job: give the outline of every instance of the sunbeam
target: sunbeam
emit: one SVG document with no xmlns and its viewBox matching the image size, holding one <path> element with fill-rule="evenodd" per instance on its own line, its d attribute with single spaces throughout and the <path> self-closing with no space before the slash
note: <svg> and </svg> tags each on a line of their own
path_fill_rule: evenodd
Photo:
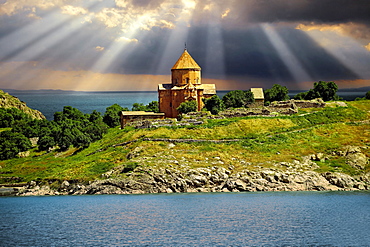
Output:
<svg viewBox="0 0 370 247">
<path fill-rule="evenodd" d="M 370 52 L 365 48 L 370 42 L 370 29 L 368 11 L 370 5 L 357 1 L 343 0 L 342 5 L 351 10 L 344 21 L 342 12 L 335 9 L 328 15 L 323 16 L 314 11 L 323 4 L 313 3 L 308 6 L 304 0 L 296 0 L 288 7 L 279 1 L 269 4 L 251 0 L 241 1 L 201 0 L 38 0 L 0 0 L 0 88 L 52 88 L 75 90 L 135 90 L 155 90 L 158 83 L 169 83 L 171 68 L 182 52 L 186 43 L 189 51 L 202 68 L 203 79 L 213 83 L 218 82 L 222 89 L 247 89 L 251 87 L 267 87 L 277 83 L 297 89 L 306 89 L 313 81 L 324 80 L 342 81 L 342 85 L 368 86 L 369 78 Z M 327 1 L 323 6 L 332 6 Z"/>
<path fill-rule="evenodd" d="M 222 34 L 221 23 L 220 19 L 226 17 L 226 12 L 219 16 L 215 16 L 208 22 L 207 33 L 206 57 L 205 68 L 206 68 L 215 74 L 208 73 L 210 77 L 215 77 L 218 79 L 225 79 L 225 67 L 224 46 L 224 42 Z M 221 13 L 219 9 L 214 12 Z M 218 8 L 218 5 L 212 5 L 216 8 Z"/>
<path fill-rule="evenodd" d="M 301 82 L 313 81 L 309 74 L 305 71 L 301 63 L 296 57 L 290 50 L 275 30 L 273 26 L 267 23 L 263 23 L 265 24 L 261 24 L 262 29 L 275 49 L 279 55 L 281 59 L 288 69 L 296 83 Z"/>
<path fill-rule="evenodd" d="M 156 73 L 161 74 L 168 74 L 170 69 L 173 65 L 173 64 L 178 58 L 179 54 L 181 54 L 182 50 L 185 46 L 189 33 L 190 25 L 189 21 L 191 20 L 194 10 L 196 6 L 195 1 L 189 0 L 183 0 L 182 3 L 181 9 L 178 16 L 175 17 L 177 21 L 175 24 L 175 28 L 171 30 L 169 37 L 165 42 L 166 42 L 165 48 L 163 53 L 159 60 L 159 62 L 156 67 Z"/>
<path fill-rule="evenodd" d="M 366 50 L 366 48 L 362 46 L 351 38 L 349 37 L 341 37 L 338 33 L 334 32 L 322 32 L 318 30 L 305 31 L 309 36 L 330 54 L 334 57 L 344 66 L 350 70 L 361 79 L 369 78 L 370 76 L 369 66 L 370 60 L 370 52 Z M 336 46 L 333 45 L 333 41 L 336 41 Z"/>
</svg>

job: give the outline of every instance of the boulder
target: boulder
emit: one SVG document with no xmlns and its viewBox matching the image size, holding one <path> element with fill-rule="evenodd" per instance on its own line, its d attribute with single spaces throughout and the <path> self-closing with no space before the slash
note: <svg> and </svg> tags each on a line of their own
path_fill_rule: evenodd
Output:
<svg viewBox="0 0 370 247">
<path fill-rule="evenodd" d="M 346 163 L 351 166 L 358 169 L 364 169 L 365 167 L 368 163 L 368 159 L 364 153 L 363 155 L 361 148 L 359 147 L 353 147 L 351 146 L 347 148 L 346 153 Z"/>
</svg>

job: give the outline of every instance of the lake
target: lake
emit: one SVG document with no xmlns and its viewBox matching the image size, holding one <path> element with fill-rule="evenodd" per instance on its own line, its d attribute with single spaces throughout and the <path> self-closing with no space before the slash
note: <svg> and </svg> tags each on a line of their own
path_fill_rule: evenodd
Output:
<svg viewBox="0 0 370 247">
<path fill-rule="evenodd" d="M 131 110 L 133 103 L 142 103 L 145 105 L 152 101 L 158 101 L 158 93 L 150 91 L 124 92 L 89 92 L 67 91 L 56 91 L 50 90 L 30 91 L 4 90 L 17 97 L 21 100 L 27 103 L 30 108 L 39 110 L 45 115 L 47 119 L 52 120 L 55 112 L 62 111 L 64 106 L 71 106 L 85 113 L 90 113 L 95 110 L 104 114 L 106 108 L 114 104 L 118 104 Z M 353 100 L 358 97 L 364 97 L 366 92 L 338 92 L 338 95 L 346 100 Z M 218 91 L 217 93 L 220 98 L 229 91 Z M 298 91 L 288 95 L 292 98 Z"/>
<path fill-rule="evenodd" d="M 34 197 L 0 197 L 0 246 L 7 246 L 368 246 L 370 242 L 370 192 L 257 192 L 255 193 L 199 193 L 124 195 L 64 196 Z"/>
</svg>

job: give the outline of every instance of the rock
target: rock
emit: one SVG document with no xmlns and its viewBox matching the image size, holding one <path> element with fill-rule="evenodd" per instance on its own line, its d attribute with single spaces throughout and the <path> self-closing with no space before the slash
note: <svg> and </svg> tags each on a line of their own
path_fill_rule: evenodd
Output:
<svg viewBox="0 0 370 247">
<path fill-rule="evenodd" d="M 328 172 L 323 174 L 323 177 L 327 179 L 329 182 L 331 184 L 341 188 L 352 188 L 354 184 L 354 179 L 348 175 L 344 174 L 336 173 L 332 173 Z"/>
<path fill-rule="evenodd" d="M 128 159 L 132 159 L 137 157 L 140 156 L 140 152 L 142 151 L 143 147 L 136 147 L 136 148 L 127 154 L 126 157 Z"/>
<path fill-rule="evenodd" d="M 346 163 L 351 166 L 358 169 L 364 169 L 365 167 L 368 163 L 368 159 L 364 153 L 363 155 L 361 148 L 359 147 L 348 146 L 346 152 Z"/>
<path fill-rule="evenodd" d="M 38 184 L 34 181 L 30 181 L 27 186 L 27 188 L 31 189 L 29 188 L 33 188 Z"/>
<path fill-rule="evenodd" d="M 64 189 L 69 187 L 70 185 L 71 184 L 67 181 L 63 181 L 60 187 L 60 188 Z"/>
<path fill-rule="evenodd" d="M 237 190 L 242 191 L 246 191 L 247 189 L 247 184 L 243 181 L 239 179 L 238 179 L 234 182 L 234 186 Z"/>
<path fill-rule="evenodd" d="M 207 181 L 206 177 L 205 177 L 201 175 L 197 175 L 191 174 L 189 177 L 191 180 L 194 186 L 199 187 L 200 187 L 206 184 L 207 182 Z"/>
<path fill-rule="evenodd" d="M 170 149 L 174 148 L 176 145 L 173 143 L 169 143 L 167 147 Z"/>
</svg>

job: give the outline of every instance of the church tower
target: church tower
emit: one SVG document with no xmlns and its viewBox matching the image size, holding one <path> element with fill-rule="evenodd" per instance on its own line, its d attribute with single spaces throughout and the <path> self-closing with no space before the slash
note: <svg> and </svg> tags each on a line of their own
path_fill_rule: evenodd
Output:
<svg viewBox="0 0 370 247">
<path fill-rule="evenodd" d="M 201 83 L 201 68 L 196 62 L 190 55 L 186 49 L 185 49 L 183 53 L 173 67 L 172 66 L 171 73 L 171 77 L 172 85 L 177 86 L 182 86 L 191 84 L 196 85 L 202 84 Z"/>
<path fill-rule="evenodd" d="M 158 84 L 159 108 L 160 112 L 165 113 L 165 116 L 169 118 L 174 118 L 178 116 L 178 112 L 177 109 L 182 102 L 194 100 L 197 102 L 199 112 L 204 106 L 202 99 L 211 97 L 216 94 L 215 84 L 201 84 L 201 68 L 191 56 L 186 48 L 171 70 L 171 84 Z"/>
</svg>

